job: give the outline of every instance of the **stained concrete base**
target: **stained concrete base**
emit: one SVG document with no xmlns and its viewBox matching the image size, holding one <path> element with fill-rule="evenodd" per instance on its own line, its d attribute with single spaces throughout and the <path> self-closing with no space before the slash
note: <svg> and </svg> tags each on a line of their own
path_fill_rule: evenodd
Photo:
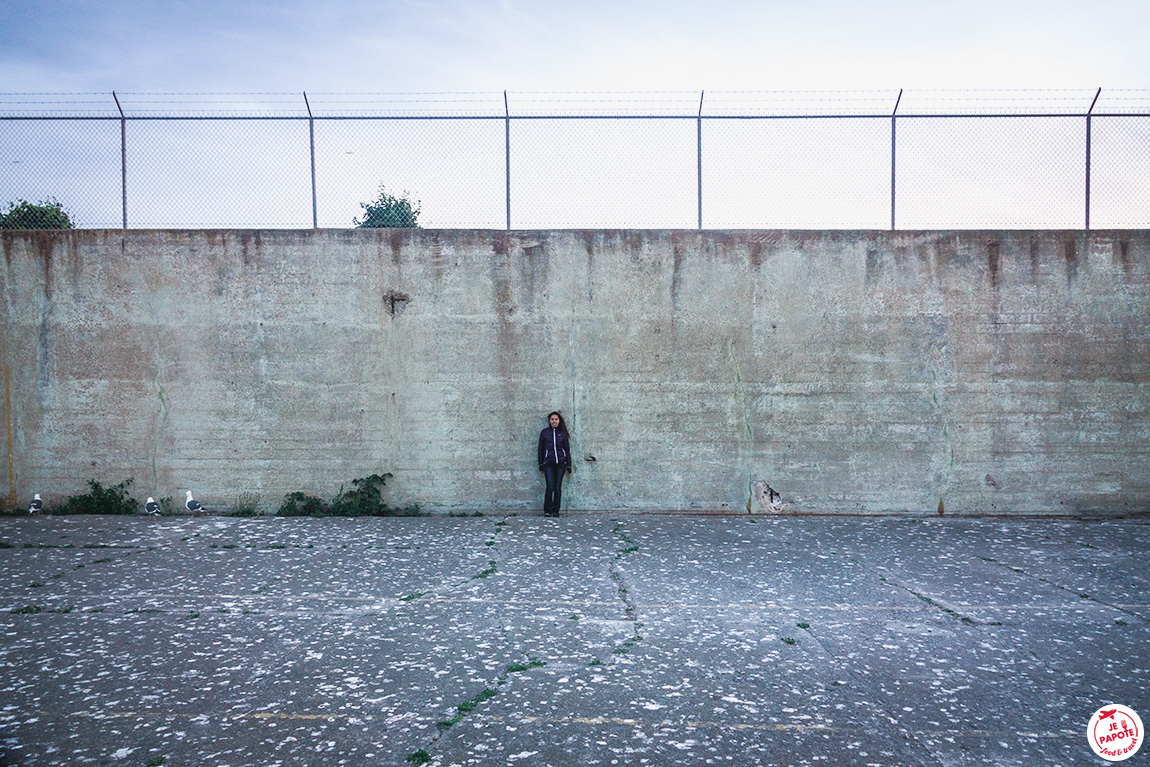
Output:
<svg viewBox="0 0 1150 767">
<path fill-rule="evenodd" d="M 1097 765 L 1085 736 L 1086 721 L 1103 703 L 1122 703 L 1150 716 L 1150 520 L 686 517 L 588 515 L 554 519 L 519 517 L 376 519 L 9 518 L 0 522 L 0 765 L 348 765 L 417 763 L 425 753 L 434 765 L 753 764 L 800 765 Z"/>
</svg>

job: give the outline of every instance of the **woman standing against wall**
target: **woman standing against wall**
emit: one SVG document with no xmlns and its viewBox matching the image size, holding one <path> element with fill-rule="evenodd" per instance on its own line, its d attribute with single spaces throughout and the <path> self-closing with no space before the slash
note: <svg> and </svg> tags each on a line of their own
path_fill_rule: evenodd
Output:
<svg viewBox="0 0 1150 767">
<path fill-rule="evenodd" d="M 563 473 L 571 474 L 570 442 L 567 429 L 561 414 L 557 412 L 551 412 L 548 416 L 548 425 L 540 433 L 538 447 L 538 464 L 545 477 L 546 487 L 544 501 L 544 516 L 553 517 L 559 516 L 562 488 Z"/>
</svg>

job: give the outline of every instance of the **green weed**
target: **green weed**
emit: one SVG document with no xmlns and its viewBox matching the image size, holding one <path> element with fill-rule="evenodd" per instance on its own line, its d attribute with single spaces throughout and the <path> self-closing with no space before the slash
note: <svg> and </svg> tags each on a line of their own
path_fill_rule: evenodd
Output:
<svg viewBox="0 0 1150 767">
<path fill-rule="evenodd" d="M 341 487 L 335 498 L 329 502 L 314 496 L 310 496 L 298 491 L 287 495 L 284 502 L 276 512 L 276 516 L 346 516 L 351 517 L 374 516 L 422 516 L 419 507 L 415 504 L 400 508 L 388 506 L 382 499 L 382 492 L 391 473 L 383 473 L 353 480 L 351 490 L 345 490 Z"/>
<path fill-rule="evenodd" d="M 89 493 L 67 497 L 61 506 L 52 510 L 56 514 L 67 515 L 90 514 L 106 514 L 121 515 L 136 514 L 142 505 L 128 494 L 128 488 L 134 481 L 130 478 L 125 481 L 107 488 L 102 487 L 96 480 L 89 480 Z"/>
<path fill-rule="evenodd" d="M 472 698 L 457 705 L 457 710 L 462 713 L 468 713 L 472 711 L 481 703 L 494 697 L 498 692 L 490 688 L 483 688 L 485 689 Z"/>
<path fill-rule="evenodd" d="M 488 565 L 489 563 L 489 567 L 473 576 L 471 580 L 485 578 L 497 572 L 497 564 L 495 560 L 489 560 Z"/>
<path fill-rule="evenodd" d="M 276 516 L 283 517 L 308 516 L 328 516 L 330 511 L 330 505 L 322 499 L 314 496 L 310 496 L 300 491 L 296 491 L 287 495 L 284 502 L 276 512 Z"/>
<path fill-rule="evenodd" d="M 420 749 L 406 756 L 406 763 L 413 765 L 422 765 L 431 761 L 431 757 L 427 751 L 423 749 Z"/>
<path fill-rule="evenodd" d="M 230 515 L 234 517 L 253 517 L 261 515 L 260 506 L 260 496 L 258 493 L 244 492 L 238 495 L 236 501 L 235 509 Z"/>
</svg>

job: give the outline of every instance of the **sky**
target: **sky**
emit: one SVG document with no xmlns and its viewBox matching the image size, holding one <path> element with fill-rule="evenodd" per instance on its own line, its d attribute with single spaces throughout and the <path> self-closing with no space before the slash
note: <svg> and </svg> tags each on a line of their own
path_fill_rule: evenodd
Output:
<svg viewBox="0 0 1150 767">
<path fill-rule="evenodd" d="M 1150 3 L 1145 0 L 786 0 L 731 0 L 640 2 L 621 0 L 349 0 L 345 2 L 244 0 L 2 0 L 4 22 L 0 27 L 0 92 L 367 92 L 759 90 L 1143 88 L 1150 85 L 1150 49 L 1143 38 L 1150 25 Z"/>
<path fill-rule="evenodd" d="M 883 227 L 892 220 L 892 124 L 885 120 L 903 88 L 898 115 L 977 111 L 995 99 L 1016 112 L 1059 112 L 1077 117 L 1028 123 L 899 121 L 898 220 L 903 226 L 1077 226 L 1083 217 L 1085 113 L 1098 88 L 1104 89 L 1096 112 L 1150 112 L 1150 0 L 730 0 L 641 2 L 622 0 L 279 0 L 0 0 L 0 115 L 56 114 L 119 115 L 110 93 L 117 91 L 128 116 L 305 113 L 301 91 L 319 116 L 383 113 L 412 93 L 413 110 L 502 116 L 506 90 L 512 116 L 590 112 L 658 112 L 693 117 L 706 90 L 704 117 L 751 114 L 753 109 L 877 115 L 881 120 L 741 124 L 714 119 L 697 141 L 694 122 L 515 122 L 505 149 L 502 122 L 316 122 L 312 192 L 307 123 L 133 123 L 128 130 L 127 216 L 136 226 L 346 226 L 382 183 L 422 200 L 428 226 L 503 226 L 512 205 L 512 226 L 695 226 L 709 226 Z M 0 200 L 61 196 L 84 225 L 113 226 L 122 218 L 121 133 L 113 122 L 38 124 L 0 121 Z M 1098 125 L 1094 135 L 1094 221 L 1114 226 L 1146 225 L 1141 205 L 1150 173 L 1150 134 L 1141 118 Z M 865 107 L 848 103 L 864 90 L 875 94 Z"/>
</svg>

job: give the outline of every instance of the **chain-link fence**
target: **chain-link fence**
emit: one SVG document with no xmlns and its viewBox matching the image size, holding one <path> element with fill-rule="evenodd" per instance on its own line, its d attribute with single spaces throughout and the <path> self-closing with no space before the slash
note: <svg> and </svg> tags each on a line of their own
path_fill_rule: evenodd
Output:
<svg viewBox="0 0 1150 767">
<path fill-rule="evenodd" d="M 770 92 L 383 94 L 0 94 L 0 227 L 271 228 L 350 227 L 381 191 L 411 202 L 423 227 L 532 229 L 537 228 L 1142 228 L 1150 225 L 1150 91 L 894 91 L 819 93 Z"/>
</svg>

